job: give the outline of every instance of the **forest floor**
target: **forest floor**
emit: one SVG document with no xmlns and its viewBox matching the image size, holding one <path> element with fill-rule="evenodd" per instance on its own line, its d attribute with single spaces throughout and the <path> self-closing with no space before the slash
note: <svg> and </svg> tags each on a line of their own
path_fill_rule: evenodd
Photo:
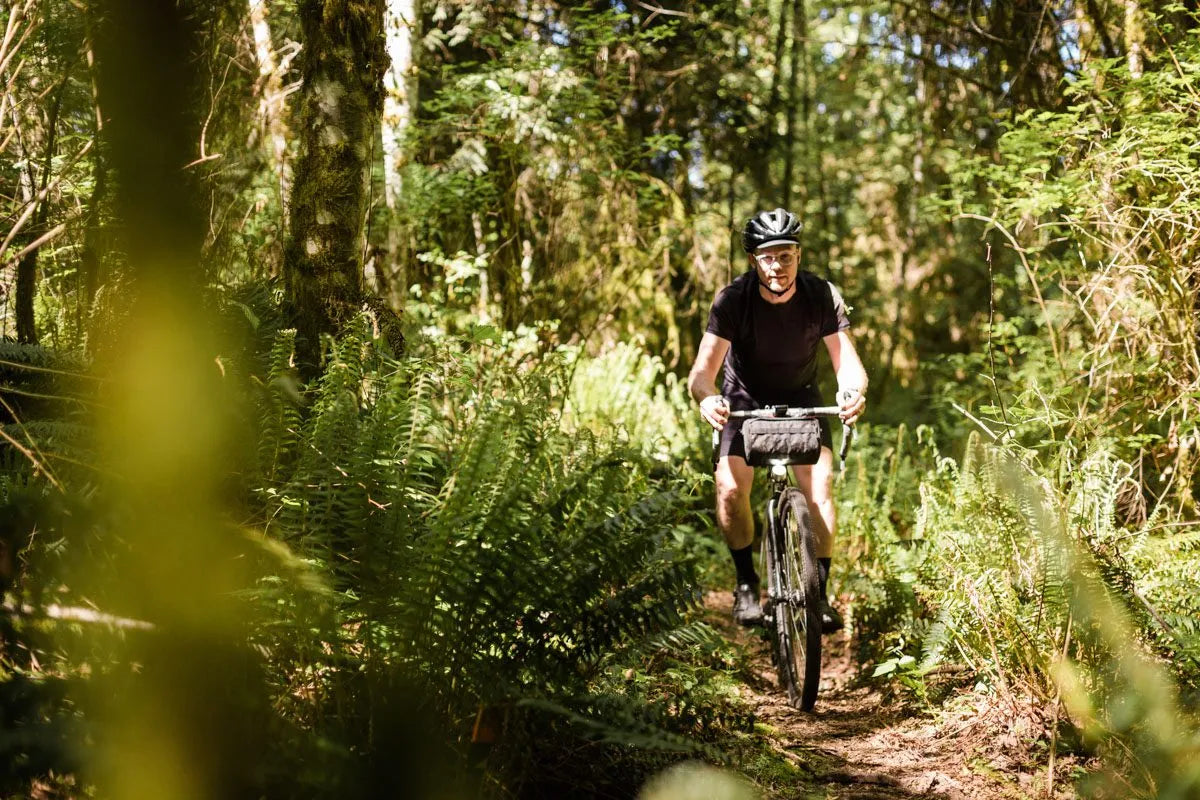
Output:
<svg viewBox="0 0 1200 800">
<path fill-rule="evenodd" d="M 785 694 L 779 690 L 764 629 L 742 629 L 731 621 L 731 593 L 712 591 L 705 598 L 709 621 L 745 648 L 750 659 L 741 695 L 755 711 L 759 729 L 778 753 L 811 778 L 808 796 L 839 800 L 898 800 L 916 798 L 942 798 L 946 800 L 1014 800 L 1018 798 L 1073 798 L 1069 771 L 1077 767 L 1071 759 L 1059 759 L 1053 795 L 1047 793 L 1045 757 L 1037 758 L 1039 715 L 1034 709 L 997 708 L 981 697 L 965 691 L 933 711 L 901 697 L 889 697 L 865 679 L 862 666 L 855 662 L 851 640 L 845 633 L 826 637 L 820 694 L 814 712 L 801 712 L 788 705 Z"/>
</svg>

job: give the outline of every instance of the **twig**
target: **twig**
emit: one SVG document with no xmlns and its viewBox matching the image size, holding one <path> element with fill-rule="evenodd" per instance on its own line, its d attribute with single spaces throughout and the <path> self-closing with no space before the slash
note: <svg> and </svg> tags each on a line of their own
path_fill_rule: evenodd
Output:
<svg viewBox="0 0 1200 800">
<path fill-rule="evenodd" d="M 67 223 L 63 222 L 51 229 L 26 246 L 18 253 L 13 257 L 12 261 L 19 261 L 31 252 L 39 248 L 43 245 L 56 238 L 65 231 Z"/>
<path fill-rule="evenodd" d="M 986 244 L 986 253 L 985 258 L 987 265 L 989 282 L 988 337 L 988 355 L 992 381 L 992 386 L 1001 409 L 1003 419 L 1007 426 L 1008 418 L 1002 395 L 997 381 L 994 354 L 994 327 L 995 305 L 995 289 L 991 242 L 989 240 Z"/>
<path fill-rule="evenodd" d="M 63 486 L 56 478 L 53 472 L 44 462 L 45 457 L 41 452 L 33 438 L 26 432 L 15 410 L 1 395 L 0 403 L 17 424 L 21 426 L 22 430 L 29 440 L 31 447 L 27 448 L 9 434 L 0 425 L 0 435 L 26 457 L 34 467 L 35 473 L 41 472 L 58 491 L 65 493 Z"/>
<path fill-rule="evenodd" d="M 999 441 L 999 436 L 990 429 L 983 422 L 957 403 L 952 401 L 951 404 L 953 407 L 978 426 L 994 441 Z"/>
<path fill-rule="evenodd" d="M 638 0 L 637 5 L 644 9 L 652 12 L 650 16 L 645 19 L 642 24 L 647 24 L 654 19 L 654 17 L 660 14 L 684 18 L 691 18 L 692 14 L 676 10 L 667 9 L 661 6 L 653 6 L 641 0 Z"/>
<path fill-rule="evenodd" d="M 190 169 L 190 168 L 209 161 L 217 160 L 223 157 L 222 153 L 211 154 L 202 156 L 183 166 L 183 169 Z"/>
<path fill-rule="evenodd" d="M 1008 240 L 1017 254 L 1029 280 L 1035 296 L 1035 300 L 1041 311 L 1048 333 L 1056 364 L 1063 366 L 1054 328 L 1034 272 L 1025 256 L 1025 249 L 1018 243 L 1013 235 L 993 217 L 964 212 L 957 215 L 956 219 L 968 218 L 988 223 L 1002 233 Z"/>
<path fill-rule="evenodd" d="M 100 382 L 107 380 L 99 376 L 78 372 L 36 366 L 4 359 L 0 359 L 0 367 L 9 367 L 19 370 L 51 374 L 60 375 L 75 378 L 82 378 Z"/>
<path fill-rule="evenodd" d="M 32 33 L 38 29 L 39 23 L 35 21 L 31 22 L 22 33 L 19 40 L 14 44 L 12 40 L 15 33 L 17 23 L 23 15 L 27 15 L 33 2 L 27 2 L 24 7 L 19 9 L 15 8 L 11 12 L 3 41 L 0 45 L 0 74 L 6 72 L 12 59 Z"/>
<path fill-rule="evenodd" d="M 969 600 L 976 611 L 981 627 L 986 635 L 995 668 L 995 674 L 1000 685 L 1001 694 L 1007 701 L 1012 702 L 1014 696 L 1004 672 L 1002 662 L 998 653 L 998 649 L 988 620 L 978 596 L 975 585 L 967 592 Z"/>
<path fill-rule="evenodd" d="M 2 607 L 9 616 L 38 617 L 73 622 L 81 622 L 106 625 L 127 630 L 155 630 L 156 626 L 151 622 L 118 616 L 88 608 L 53 604 L 39 608 L 26 604 L 16 607 L 7 604 Z"/>
<path fill-rule="evenodd" d="M 33 451 L 25 447 L 2 428 L 0 426 L 0 437 L 12 445 L 34 465 L 35 473 L 39 472 L 45 475 L 52 485 L 61 492 L 64 491 L 62 486 L 57 480 L 49 469 L 36 456 Z"/>
<path fill-rule="evenodd" d="M 6 385 L 1 387 L 4 394 L 41 400 L 57 400 L 75 402 L 83 405 L 92 406 L 99 405 L 77 396 L 52 394 L 28 391 Z M 2 401 L 2 395 L 0 395 L 0 401 Z"/>
<path fill-rule="evenodd" d="M 49 192 L 56 188 L 64 179 L 66 171 L 72 167 L 90 150 L 94 143 L 94 139 L 88 141 L 63 169 L 57 178 L 28 202 L 23 212 L 0 245 L 0 255 L 5 252 L 13 240 L 33 214 L 39 204 L 48 196 Z"/>
</svg>

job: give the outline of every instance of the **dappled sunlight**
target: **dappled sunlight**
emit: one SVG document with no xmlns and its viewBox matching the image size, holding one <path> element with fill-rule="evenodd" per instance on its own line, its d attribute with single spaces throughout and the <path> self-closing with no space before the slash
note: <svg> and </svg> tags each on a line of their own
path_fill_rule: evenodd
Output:
<svg viewBox="0 0 1200 800">
<path fill-rule="evenodd" d="M 0 8 L 0 796 L 66 798 L 1190 797 L 1200 791 L 1200 16 L 1179 4 L 14 0 Z M 718 371 L 752 357 L 755 373 L 829 403 L 839 389 L 859 413 L 854 448 L 827 484 L 799 471 L 808 498 L 830 531 L 837 528 L 831 564 L 809 559 L 807 599 L 831 599 L 845 629 L 806 642 L 825 651 L 814 714 L 788 706 L 764 628 L 738 628 L 728 587 L 735 569 L 742 622 L 753 622 L 756 546 L 731 549 L 718 529 L 714 493 L 724 513 L 750 495 L 729 458 L 713 473 L 712 427 L 732 397 Z M 765 522 L 722 516 L 729 542 L 760 541 Z M 770 609 L 799 608 L 800 593 L 766 589 Z M 770 219 L 772 236 L 745 242 L 748 220 Z"/>
</svg>

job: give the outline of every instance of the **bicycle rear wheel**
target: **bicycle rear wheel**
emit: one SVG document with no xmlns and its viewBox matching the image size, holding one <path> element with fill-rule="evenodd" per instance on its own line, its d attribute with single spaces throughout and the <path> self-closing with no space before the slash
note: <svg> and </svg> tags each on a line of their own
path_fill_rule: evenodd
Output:
<svg viewBox="0 0 1200 800">
<path fill-rule="evenodd" d="M 795 488 L 787 488 L 781 499 L 779 513 L 780 554 L 779 559 L 782 601 L 775 604 L 774 613 L 778 668 L 781 687 L 787 690 L 791 704 L 807 712 L 814 707 L 820 680 L 822 640 L 819 593 L 820 589 L 819 573 L 807 502 L 802 492 Z"/>
</svg>

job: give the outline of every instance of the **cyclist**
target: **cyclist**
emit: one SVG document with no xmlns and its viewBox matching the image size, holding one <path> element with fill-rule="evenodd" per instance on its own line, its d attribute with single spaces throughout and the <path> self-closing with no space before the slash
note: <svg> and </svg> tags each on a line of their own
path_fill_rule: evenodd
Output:
<svg viewBox="0 0 1200 800">
<path fill-rule="evenodd" d="M 703 418 L 720 432 L 719 457 L 715 472 L 717 521 L 735 564 L 734 619 L 742 625 L 760 624 L 764 616 L 759 601 L 759 580 L 752 561 L 753 519 L 750 501 L 753 470 L 746 462 L 740 420 L 728 421 L 729 410 L 748 410 L 776 404 L 821 406 L 817 382 L 818 343 L 825 342 L 836 375 L 841 419 L 852 425 L 864 410 L 867 375 L 850 337 L 847 307 L 834 285 L 799 268 L 801 223 L 795 215 L 781 208 L 760 213 L 746 222 L 741 238 L 750 269 L 727 285 L 715 299 L 687 384 Z M 821 418 L 821 454 L 816 465 L 792 467 L 798 485 L 807 497 L 820 566 L 822 628 L 827 632 L 842 628 L 842 619 L 828 600 L 826 590 L 836 528 L 836 511 L 832 496 L 832 438 L 828 419 Z M 723 365 L 721 392 L 717 391 L 716 376 Z"/>
</svg>

